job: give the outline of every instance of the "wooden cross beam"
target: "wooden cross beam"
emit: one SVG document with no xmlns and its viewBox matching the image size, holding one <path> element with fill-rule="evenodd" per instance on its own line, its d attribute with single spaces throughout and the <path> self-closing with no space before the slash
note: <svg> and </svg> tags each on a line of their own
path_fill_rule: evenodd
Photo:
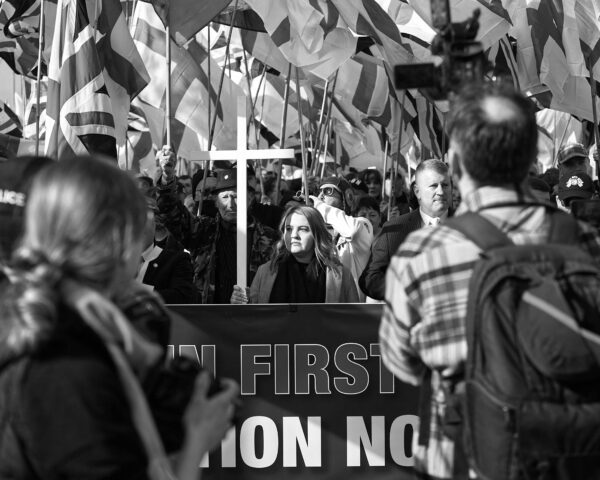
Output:
<svg viewBox="0 0 600 480">
<path fill-rule="evenodd" d="M 246 133 L 247 129 L 246 109 L 247 97 L 239 96 L 237 102 L 237 150 L 200 151 L 191 152 L 187 155 L 192 158 L 191 162 L 205 162 L 211 160 L 226 160 L 239 162 L 243 161 L 246 165 L 249 160 L 276 159 L 295 159 L 294 149 L 270 149 L 248 150 Z M 237 211 L 243 213 L 237 215 L 237 284 L 241 286 L 247 286 L 247 214 L 247 172 L 246 168 L 237 168 Z"/>
</svg>

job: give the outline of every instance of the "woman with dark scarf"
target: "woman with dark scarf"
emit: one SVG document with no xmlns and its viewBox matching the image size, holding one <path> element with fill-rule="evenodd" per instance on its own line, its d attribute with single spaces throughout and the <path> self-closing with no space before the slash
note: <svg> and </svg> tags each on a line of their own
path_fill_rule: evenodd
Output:
<svg viewBox="0 0 600 480">
<path fill-rule="evenodd" d="M 140 263 L 147 206 L 132 177 L 119 170 L 114 162 L 93 158 L 73 158 L 54 163 L 36 176 L 26 206 L 24 235 L 5 270 L 6 278 L 0 287 L 0 477 L 23 480 L 36 479 L 186 480 L 198 479 L 201 458 L 219 443 L 231 424 L 238 387 L 233 381 L 223 381 L 223 391 L 209 397 L 210 375 L 204 372 L 196 378 L 191 398 L 183 414 L 184 441 L 178 459 L 173 465 L 168 460 L 141 382 L 163 361 L 163 348 L 136 330 L 114 303 L 121 294 L 135 288 L 133 280 Z"/>
<path fill-rule="evenodd" d="M 236 285 L 231 298 L 232 304 L 255 303 L 350 303 L 359 301 L 354 281 L 349 270 L 342 266 L 337 254 L 332 238 L 320 213 L 312 207 L 301 205 L 291 206 L 284 214 L 280 226 L 282 236 L 277 244 L 271 260 L 267 263 L 260 266 L 250 288 L 246 289 Z"/>
</svg>

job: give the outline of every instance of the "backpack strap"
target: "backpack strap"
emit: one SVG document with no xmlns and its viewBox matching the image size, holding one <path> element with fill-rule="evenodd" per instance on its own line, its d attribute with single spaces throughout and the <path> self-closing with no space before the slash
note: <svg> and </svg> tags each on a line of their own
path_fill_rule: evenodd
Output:
<svg viewBox="0 0 600 480">
<path fill-rule="evenodd" d="M 549 243 L 572 245 L 577 245 L 580 243 L 579 234 L 579 225 L 577 219 L 564 212 L 557 209 L 550 211 L 551 227 L 548 242 Z"/>
<path fill-rule="evenodd" d="M 448 219 L 444 224 L 460 232 L 484 251 L 505 246 L 514 245 L 508 236 L 504 233 L 490 221 L 480 214 L 476 212 L 467 212 L 459 216 Z"/>
<path fill-rule="evenodd" d="M 477 212 L 467 212 L 457 217 L 453 217 L 447 220 L 444 224 L 460 232 L 484 251 L 486 251 L 496 248 L 513 245 L 513 243 L 508 236 L 497 227 L 493 223 Z M 550 230 L 548 243 L 556 244 L 571 245 L 579 243 L 579 233 L 578 221 L 570 215 L 551 206 L 540 204 L 540 206 L 546 206 L 547 210 L 550 215 Z M 517 206 L 518 204 L 508 204 L 505 206 Z"/>
</svg>

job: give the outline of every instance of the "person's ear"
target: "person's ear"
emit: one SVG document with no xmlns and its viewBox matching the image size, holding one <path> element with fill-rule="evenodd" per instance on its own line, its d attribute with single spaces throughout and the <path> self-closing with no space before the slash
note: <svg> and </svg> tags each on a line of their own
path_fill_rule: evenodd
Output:
<svg viewBox="0 0 600 480">
<path fill-rule="evenodd" d="M 345 200 L 346 204 L 347 205 L 352 208 L 354 204 L 355 195 L 351 188 L 348 188 L 344 193 Z"/>
</svg>

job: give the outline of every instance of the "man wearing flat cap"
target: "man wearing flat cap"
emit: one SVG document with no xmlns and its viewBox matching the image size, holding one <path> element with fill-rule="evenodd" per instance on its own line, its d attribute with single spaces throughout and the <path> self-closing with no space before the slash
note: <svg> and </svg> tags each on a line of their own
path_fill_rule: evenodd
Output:
<svg viewBox="0 0 600 480">
<path fill-rule="evenodd" d="M 201 303 L 229 304 L 237 274 L 237 217 L 238 213 L 237 198 L 237 174 L 236 169 L 217 171 L 217 178 L 212 193 L 218 213 L 215 217 L 202 217 L 196 234 L 192 252 L 194 263 L 194 280 L 199 291 Z M 279 237 L 276 230 L 260 222 L 252 213 L 255 186 L 253 170 L 248 176 L 248 195 L 247 250 L 248 282 L 251 283 L 258 267 L 269 260 L 273 245 Z"/>
<path fill-rule="evenodd" d="M 563 177 L 573 173 L 584 173 L 591 176 L 592 172 L 587 149 L 581 143 L 571 143 L 562 146 L 559 150 L 557 156 L 557 160 L 559 171 L 559 175 Z"/>
</svg>

